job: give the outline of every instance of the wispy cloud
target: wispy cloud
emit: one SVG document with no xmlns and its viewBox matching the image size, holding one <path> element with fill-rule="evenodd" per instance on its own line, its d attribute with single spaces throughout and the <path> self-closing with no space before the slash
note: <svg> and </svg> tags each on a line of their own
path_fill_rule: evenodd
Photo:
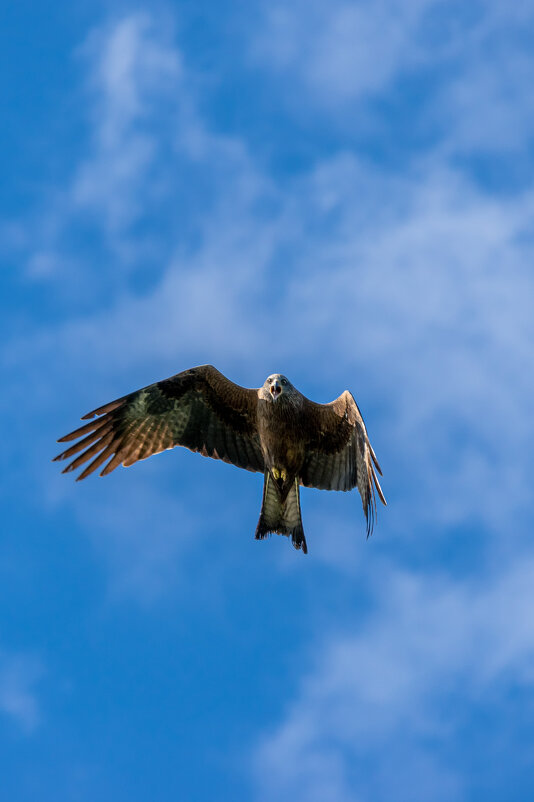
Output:
<svg viewBox="0 0 534 802">
<path fill-rule="evenodd" d="M 283 75 L 296 76 L 322 106 L 343 103 L 382 90 L 400 71 L 415 67 L 424 55 L 424 43 L 416 36 L 426 11 L 436 5 L 435 0 L 411 0 L 401 6 L 392 1 L 350 3 L 339 0 L 327 6 L 319 0 L 304 3 L 300 1 L 289 5 L 282 3 L 265 3 L 263 7 L 264 16 L 254 42 L 254 58 L 264 58 Z"/>
<path fill-rule="evenodd" d="M 139 234 L 129 229 L 152 197 L 152 176 L 165 173 L 165 227 L 156 234 L 158 266 L 141 292 L 126 280 L 114 283 L 104 263 L 80 267 L 85 280 L 75 291 L 81 295 L 87 283 L 108 288 L 104 301 L 87 312 L 50 322 L 9 343 L 2 354 L 5 368 L 33 375 L 33 395 L 20 400 L 30 417 L 42 414 L 43 404 L 59 404 L 51 388 L 71 376 L 71 393 L 89 406 L 192 364 L 212 361 L 242 383 L 259 384 L 267 373 L 282 368 L 309 394 L 326 402 L 347 387 L 354 392 L 365 413 L 371 403 L 381 416 L 379 441 L 372 437 L 387 475 L 400 477 L 392 486 L 392 507 L 383 517 L 403 538 L 418 538 L 422 528 L 431 526 L 435 535 L 476 521 L 498 536 L 491 541 L 501 549 L 513 513 L 518 537 L 523 537 L 530 499 L 528 479 L 532 458 L 525 444 L 532 435 L 529 345 L 534 335 L 529 299 L 532 295 L 530 219 L 534 202 L 529 192 L 501 195 L 485 191 L 441 150 L 400 171 L 380 168 L 345 150 L 321 159 L 299 175 L 272 176 L 242 140 L 218 134 L 200 114 L 195 81 L 171 35 L 147 15 L 132 14 L 92 33 L 82 51 L 90 78 L 93 117 L 89 152 L 83 151 L 69 194 L 84 176 L 109 173 L 110 182 L 95 180 L 83 203 L 92 204 L 102 226 L 100 236 L 125 243 L 122 254 L 135 251 Z M 112 162 L 138 138 L 148 137 L 154 149 L 148 169 L 139 164 L 115 180 Z M 186 194 L 190 202 L 178 224 L 173 220 Z M 197 197 L 190 176 L 198 178 L 203 190 Z M 415 5 L 409 14 L 421 15 L 428 4 Z M 506 420 L 505 438 L 495 435 Z M 168 195 L 172 182 L 183 189 Z M 84 392 L 88 374 L 92 393 Z"/>
<path fill-rule="evenodd" d="M 27 734 L 31 734 L 39 724 L 41 719 L 40 706 L 35 687 L 42 675 L 43 669 L 41 662 L 35 658 L 26 655 L 0 650 L 0 713 L 7 717 L 21 730 Z"/>
<path fill-rule="evenodd" d="M 433 168 L 403 180 L 370 171 L 349 156 L 321 166 L 305 186 L 307 228 L 312 234 L 299 254 L 285 301 L 286 317 L 293 309 L 296 327 L 307 325 L 308 348 L 329 348 L 337 374 L 364 373 L 385 410 L 384 425 L 396 460 L 408 453 L 413 483 L 405 496 L 406 521 L 429 513 L 428 523 L 444 515 L 448 524 L 482 515 L 487 525 L 501 529 L 514 505 L 526 505 L 529 496 L 526 478 L 531 457 L 524 443 L 531 426 L 528 412 L 533 396 L 525 368 L 534 331 L 528 301 L 534 290 L 530 268 L 532 257 L 529 229 L 533 200 L 530 194 L 507 199 L 488 196 L 455 171 Z M 505 454 L 495 438 L 495 421 L 507 421 Z M 501 495 L 489 497 L 486 490 L 498 464 Z M 381 366 L 381 370 L 369 370 L 370 363 Z"/>
<path fill-rule="evenodd" d="M 528 144 L 532 137 L 533 129 L 534 94 L 527 79 L 534 66 L 532 25 L 533 15 L 532 7 L 527 3 L 512 9 L 505 9 L 496 1 L 476 5 L 472 23 L 467 30 L 456 26 L 450 28 L 451 53 L 444 65 L 453 67 L 440 81 L 440 88 L 436 93 L 433 114 L 440 119 L 448 153 L 470 154 L 475 158 L 498 152 L 511 155 L 521 150 L 528 160 Z M 517 167 L 508 163 L 508 170 L 513 173 Z"/>
<path fill-rule="evenodd" d="M 9 514 L 23 558 L 28 526 L 36 536 L 37 604 L 49 573 L 61 589 L 38 618 L 54 629 L 58 599 L 73 599 L 78 655 L 56 643 L 58 665 L 78 688 L 91 678 L 90 660 L 106 668 L 106 683 L 91 688 L 95 711 L 79 706 L 55 722 L 80 756 L 89 749 L 98 787 L 122 787 L 121 771 L 105 786 L 106 752 L 94 752 L 105 712 L 119 733 L 121 722 L 149 719 L 162 694 L 138 701 L 138 635 L 114 605 L 137 605 L 139 636 L 159 620 L 148 660 L 167 672 L 168 622 L 180 606 L 182 635 L 196 661 L 165 692 L 170 717 L 187 693 L 202 742 L 210 723 L 230 720 L 229 752 L 246 731 L 240 766 L 260 716 L 252 757 L 257 801 L 370 802 L 492 798 L 479 790 L 503 775 L 484 768 L 502 752 L 510 772 L 530 759 L 534 646 L 531 542 L 534 390 L 531 378 L 534 285 L 533 194 L 526 179 L 532 167 L 531 11 L 492 2 L 444 4 L 435 0 L 283 3 L 257 1 L 239 19 L 206 33 L 194 20 L 129 8 L 96 24 L 73 54 L 72 135 L 66 153 L 42 137 L 61 165 L 58 183 L 42 186 L 41 201 L 2 228 L 23 280 L 20 309 L 6 292 L 6 335 L 1 345 L 4 496 L 12 495 Z M 202 362 L 211 362 L 241 384 L 257 385 L 273 370 L 284 370 L 308 396 L 326 402 L 350 388 L 360 404 L 383 469 L 388 508 L 381 511 L 375 537 L 366 543 L 359 496 L 302 490 L 310 556 L 301 560 L 281 538 L 258 546 L 252 540 L 261 494 L 261 478 L 181 450 L 76 486 L 51 463 L 55 438 L 75 426 L 78 414 L 153 380 Z M 0 651 L 0 715 L 10 730 L 33 733 L 54 705 L 41 695 L 42 661 L 7 649 Z M 204 686 L 209 674 L 235 693 L 236 665 L 259 693 L 258 706 L 212 710 Z M 101 657 L 110 640 L 93 638 L 94 586 L 104 602 L 110 637 L 118 637 L 112 677 Z M 132 737 L 115 754 L 124 767 L 143 739 L 142 728 L 131 727 Z M 220 628 L 220 673 L 200 619 Z M 259 630 L 254 608 L 269 610 Z M 63 554 L 61 535 L 68 531 L 70 548 Z M 196 715 L 195 694 L 208 708 Z M 512 169 L 493 180 L 508 158 Z M 115 681 L 123 692 L 109 695 Z"/>
<path fill-rule="evenodd" d="M 314 666 L 305 670 L 296 695 L 280 725 L 260 744 L 256 756 L 260 799 L 290 799 L 295 792 L 305 799 L 320 799 L 320 789 L 329 788 L 329 799 L 390 799 L 402 788 L 402 798 L 413 800 L 461 798 L 470 781 L 469 768 L 460 763 L 462 737 L 468 737 L 472 710 L 500 700 L 502 713 L 498 713 L 498 732 L 485 732 L 483 749 L 491 749 L 492 740 L 511 739 L 516 744 L 517 735 L 506 713 L 508 690 L 515 687 L 533 687 L 534 633 L 530 625 L 534 611 L 531 581 L 533 566 L 531 559 L 513 564 L 489 581 L 461 583 L 437 577 L 386 572 L 377 588 L 377 607 L 354 631 L 341 636 L 332 636 L 319 646 Z"/>
<path fill-rule="evenodd" d="M 89 371 L 112 394 L 121 394 L 134 367 L 169 373 L 183 365 L 207 362 L 248 369 L 248 382 L 258 384 L 270 369 L 297 370 L 304 390 L 327 401 L 349 386 L 365 409 L 372 399 L 382 408 L 381 441 L 374 443 L 389 472 L 401 471 L 403 492 L 387 515 L 394 517 L 404 536 L 417 535 L 418 527 L 432 524 L 434 530 L 479 521 L 499 535 L 507 528 L 511 513 L 521 522 L 529 503 L 528 475 L 532 457 L 525 445 L 533 431 L 530 413 L 532 394 L 528 379 L 529 343 L 534 335 L 529 300 L 533 292 L 531 270 L 532 250 L 528 229 L 533 202 L 529 194 L 511 198 L 488 197 L 455 170 L 424 168 L 408 178 L 388 177 L 348 155 L 320 164 L 311 174 L 279 190 L 280 212 L 270 223 L 252 213 L 253 205 L 241 199 L 242 223 L 214 216 L 195 255 L 171 261 L 158 285 L 143 296 L 125 295 L 111 308 L 10 345 L 5 358 L 33 364 L 36 377 L 52 357 L 61 358 L 62 370 Z M 283 254 L 288 277 L 281 282 L 269 280 Z M 499 421 L 506 421 L 506 444 L 494 434 Z M 495 485 L 497 465 L 499 493 L 489 490 Z"/>
<path fill-rule="evenodd" d="M 70 176 L 54 185 L 42 187 L 42 200 L 24 222 L 24 235 L 11 245 L 13 249 L 27 254 L 27 276 L 39 280 L 56 280 L 79 287 L 87 294 L 90 286 L 85 283 L 88 265 L 82 250 L 73 246 L 73 241 L 92 241 L 103 261 L 111 255 L 114 261 L 109 284 L 113 287 L 113 273 L 122 273 L 135 262 L 134 238 L 141 258 L 150 252 L 150 243 L 132 235 L 132 225 L 148 218 L 165 190 L 160 158 L 162 151 L 169 148 L 173 117 L 178 115 L 185 92 L 180 51 L 173 45 L 171 25 L 157 24 L 153 16 L 143 13 L 131 13 L 92 30 L 73 58 L 73 68 L 85 75 L 85 82 L 72 102 L 77 104 L 78 116 L 74 121 L 79 127 L 79 144 Z"/>
<path fill-rule="evenodd" d="M 6 229 L 8 247 L 19 252 L 27 250 L 28 276 L 41 280 L 58 280 L 72 283 L 71 296 L 78 292 L 98 298 L 103 290 L 112 295 L 133 270 L 158 276 L 176 248 L 187 249 L 190 238 L 203 228 L 196 212 L 220 214 L 223 208 L 218 194 L 222 186 L 229 187 L 227 202 L 237 216 L 240 196 L 250 200 L 257 192 L 257 178 L 241 141 L 211 133 L 198 114 L 194 78 L 184 65 L 182 55 L 174 37 L 172 17 L 161 21 L 148 13 L 130 13 L 93 30 L 77 51 L 76 65 L 86 77 L 78 98 L 80 109 L 78 124 L 84 133 L 70 177 L 62 184 L 43 188 L 43 203 L 22 226 L 13 221 Z M 96 272 L 77 245 L 81 241 L 91 243 L 91 256 L 96 252 L 107 269 Z M 99 273 L 99 284 L 95 286 L 89 279 Z"/>
<path fill-rule="evenodd" d="M 373 131 L 375 141 L 386 137 L 388 127 L 416 145 L 414 151 L 419 156 L 422 150 L 442 148 L 450 155 L 469 154 L 478 158 L 496 151 L 511 153 L 520 150 L 526 153 L 532 136 L 534 96 L 527 78 L 533 68 L 532 9 L 525 3 L 520 9 L 504 10 L 499 2 L 441 3 L 430 0 L 412 0 L 401 5 L 391 0 L 350 3 L 340 0 L 326 6 L 323 2 L 267 3 L 261 5 L 261 24 L 252 40 L 251 59 L 262 65 L 270 79 L 279 78 L 278 91 L 287 96 L 287 106 L 298 118 L 304 107 L 321 113 L 321 126 L 348 129 L 356 138 Z M 398 125 L 399 108 L 410 115 L 409 131 Z M 399 147 L 398 141 L 388 147 Z"/>
<path fill-rule="evenodd" d="M 140 218 L 147 203 L 147 186 L 157 178 L 152 172 L 162 136 L 153 125 L 161 122 L 161 104 L 174 96 L 177 100 L 184 93 L 184 87 L 180 52 L 172 41 L 172 33 L 166 27 L 157 25 L 153 17 L 145 13 L 137 13 L 123 18 L 113 24 L 91 33 L 80 53 L 91 68 L 88 91 L 91 101 L 92 132 L 91 153 L 78 168 L 71 191 L 72 200 L 82 211 L 91 211 L 101 219 L 111 234 L 117 233 Z"/>
</svg>

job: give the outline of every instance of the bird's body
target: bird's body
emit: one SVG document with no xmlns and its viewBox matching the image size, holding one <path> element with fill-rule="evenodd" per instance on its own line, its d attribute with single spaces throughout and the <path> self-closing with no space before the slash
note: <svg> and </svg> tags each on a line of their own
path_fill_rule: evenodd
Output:
<svg viewBox="0 0 534 802">
<path fill-rule="evenodd" d="M 258 432 L 265 464 L 264 490 L 262 508 L 256 532 L 256 539 L 264 539 L 271 531 L 290 536 L 295 546 L 307 552 L 307 546 L 301 520 L 299 490 L 299 479 L 306 452 L 305 446 L 306 440 L 303 431 L 305 397 L 292 387 L 286 377 L 276 374 L 268 378 L 263 388 L 258 391 L 259 395 L 257 417 Z"/>
<path fill-rule="evenodd" d="M 281 489 L 299 475 L 305 458 L 305 437 L 303 431 L 303 415 L 304 397 L 297 391 L 292 393 L 280 391 L 275 400 L 268 389 L 259 395 L 257 418 L 258 431 L 266 468 L 275 472 L 275 476 Z M 276 375 L 268 378 L 267 382 L 272 381 L 271 387 L 284 386 L 281 382 L 288 382 L 287 378 Z"/>
<path fill-rule="evenodd" d="M 386 504 L 375 471 L 381 472 L 356 403 L 348 390 L 330 404 L 316 404 L 305 397 L 281 374 L 271 375 L 257 391 L 236 385 L 211 366 L 200 366 L 183 372 L 111 402 L 83 417 L 94 420 L 62 438 L 60 442 L 83 438 L 54 459 L 63 459 L 79 454 L 64 470 L 70 472 L 94 457 L 77 479 L 83 479 L 107 461 L 100 475 L 108 474 L 120 464 L 127 466 L 158 452 L 179 445 L 252 471 L 264 472 L 263 502 L 256 533 L 257 540 L 273 532 L 290 536 L 295 547 L 307 551 L 300 510 L 299 485 L 345 491 L 357 486 L 361 495 L 370 534 L 376 509 L 374 490 Z"/>
</svg>

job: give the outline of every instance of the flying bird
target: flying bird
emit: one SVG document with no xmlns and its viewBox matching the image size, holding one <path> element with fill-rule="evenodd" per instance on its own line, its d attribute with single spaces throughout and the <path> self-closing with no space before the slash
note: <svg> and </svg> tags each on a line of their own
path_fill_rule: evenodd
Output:
<svg viewBox="0 0 534 802">
<path fill-rule="evenodd" d="M 232 382 L 211 365 L 205 365 L 187 370 L 112 401 L 86 414 L 82 419 L 91 421 L 61 438 L 57 442 L 78 441 L 54 459 L 63 460 L 78 455 L 62 472 L 71 472 L 91 460 L 76 480 L 83 479 L 107 462 L 100 475 L 108 475 L 120 464 L 126 466 L 178 445 L 247 470 L 264 474 L 263 500 L 255 537 L 262 540 L 272 532 L 290 537 L 295 548 L 308 553 L 301 517 L 299 485 L 321 489 L 346 491 L 358 487 L 367 523 L 367 535 L 371 534 L 376 513 L 375 488 L 382 503 L 386 504 L 376 473 L 382 473 L 367 434 L 365 424 L 352 394 L 347 390 L 329 404 L 318 404 L 305 397 L 281 374 L 270 375 L 260 389 L 247 389 Z"/>
</svg>

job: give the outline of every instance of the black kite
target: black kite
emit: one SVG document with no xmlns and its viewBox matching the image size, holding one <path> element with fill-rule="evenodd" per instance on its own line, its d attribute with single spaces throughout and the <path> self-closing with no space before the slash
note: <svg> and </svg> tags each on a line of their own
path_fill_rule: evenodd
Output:
<svg viewBox="0 0 534 802">
<path fill-rule="evenodd" d="M 386 503 L 375 471 L 381 471 L 369 440 L 363 419 L 351 393 L 346 391 L 330 404 L 318 404 L 307 399 L 281 374 L 270 375 L 260 389 L 246 389 L 230 381 L 211 365 L 189 369 L 101 406 L 82 418 L 93 420 L 57 441 L 78 441 L 54 459 L 63 460 L 81 452 L 63 471 L 67 473 L 92 460 L 76 479 L 81 480 L 107 462 L 100 475 L 107 475 L 120 464 L 127 466 L 161 451 L 179 445 L 248 470 L 264 473 L 263 501 L 255 537 L 263 540 L 270 532 L 290 536 L 295 548 L 308 552 L 301 519 L 299 484 L 320 489 L 348 491 L 358 486 L 367 520 L 367 534 L 371 533 L 376 512 L 375 488 L 382 502 Z"/>
</svg>

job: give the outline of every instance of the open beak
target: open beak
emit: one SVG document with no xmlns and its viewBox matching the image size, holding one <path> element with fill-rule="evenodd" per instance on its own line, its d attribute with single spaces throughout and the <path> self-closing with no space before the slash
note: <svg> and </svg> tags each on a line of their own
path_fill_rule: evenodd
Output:
<svg viewBox="0 0 534 802">
<path fill-rule="evenodd" d="M 281 394 L 282 388 L 279 382 L 275 381 L 270 387 L 270 391 L 274 401 Z"/>
</svg>

